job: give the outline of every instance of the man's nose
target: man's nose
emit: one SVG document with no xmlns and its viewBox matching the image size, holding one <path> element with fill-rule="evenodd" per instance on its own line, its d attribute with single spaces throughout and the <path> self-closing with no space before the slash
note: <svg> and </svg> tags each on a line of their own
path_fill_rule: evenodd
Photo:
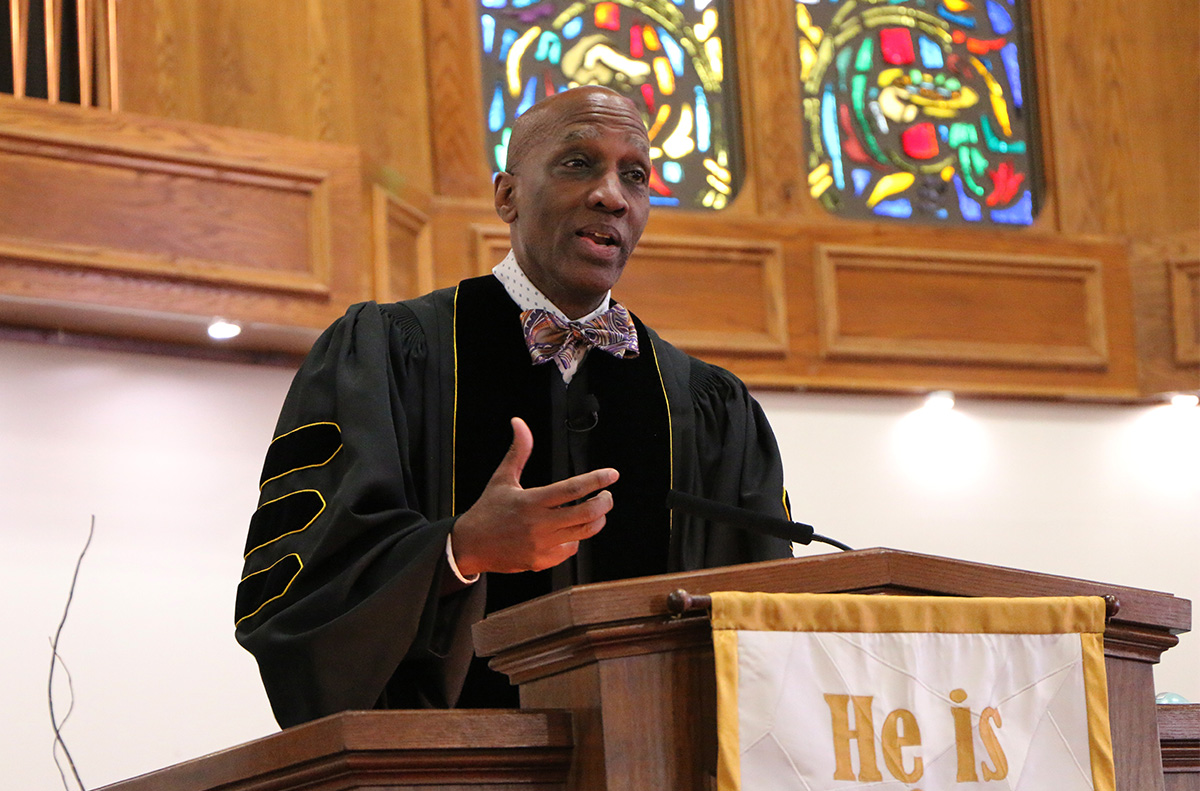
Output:
<svg viewBox="0 0 1200 791">
<path fill-rule="evenodd" d="M 617 215 L 623 214 L 628 208 L 628 202 L 624 193 L 623 185 L 620 173 L 614 169 L 602 174 L 594 184 L 589 195 L 589 207 Z"/>
</svg>

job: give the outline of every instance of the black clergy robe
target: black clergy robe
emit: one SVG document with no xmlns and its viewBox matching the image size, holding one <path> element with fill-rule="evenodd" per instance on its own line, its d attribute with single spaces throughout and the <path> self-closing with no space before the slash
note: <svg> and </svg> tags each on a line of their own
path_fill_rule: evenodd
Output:
<svg viewBox="0 0 1200 791">
<path fill-rule="evenodd" d="M 251 522 L 235 611 L 237 640 L 256 657 L 276 719 L 285 727 L 346 709 L 516 705 L 515 689 L 472 654 L 469 629 L 485 614 L 567 585 L 791 556 L 788 543 L 666 510 L 668 487 L 785 518 L 782 467 L 774 437 L 760 408 L 736 376 L 676 350 L 635 318 L 641 355 L 626 361 L 592 350 L 568 387 L 552 364 L 532 365 L 520 330 L 519 311 L 496 278 L 487 275 L 417 299 L 389 305 L 358 304 L 321 336 L 294 379 L 264 464 L 260 505 Z M 579 554 L 556 569 L 518 574 L 485 574 L 477 584 L 458 590 L 445 558 L 445 542 L 456 517 L 472 505 L 510 445 L 512 416 L 523 417 L 534 434 L 534 449 L 520 481 L 527 488 L 607 465 L 620 471 L 605 529 L 581 545 Z"/>
</svg>

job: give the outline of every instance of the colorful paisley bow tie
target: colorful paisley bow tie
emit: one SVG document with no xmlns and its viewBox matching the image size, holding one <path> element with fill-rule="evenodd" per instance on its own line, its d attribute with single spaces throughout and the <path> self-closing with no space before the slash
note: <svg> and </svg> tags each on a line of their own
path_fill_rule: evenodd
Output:
<svg viewBox="0 0 1200 791">
<path fill-rule="evenodd" d="M 521 315 L 522 328 L 534 365 L 553 360 L 559 369 L 566 371 L 576 359 L 581 359 L 588 349 L 594 347 L 619 358 L 632 358 L 638 355 L 637 333 L 629 313 L 621 304 L 614 302 L 608 310 L 587 322 L 567 322 L 551 312 L 540 309 L 525 310 Z"/>
</svg>

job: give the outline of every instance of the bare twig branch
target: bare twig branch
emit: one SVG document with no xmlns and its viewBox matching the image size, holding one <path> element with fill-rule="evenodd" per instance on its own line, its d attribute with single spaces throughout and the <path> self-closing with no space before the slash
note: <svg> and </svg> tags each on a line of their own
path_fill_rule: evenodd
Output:
<svg viewBox="0 0 1200 791">
<path fill-rule="evenodd" d="M 58 646 L 74 594 L 82 562 L 92 540 L 95 526 L 95 517 L 93 514 L 87 540 L 77 560 L 62 617 L 51 644 L 52 652 L 48 684 L 48 697 L 50 717 L 55 736 L 52 753 L 65 789 L 71 791 L 58 757 L 58 748 L 61 747 L 79 789 L 85 789 L 69 750 L 62 736 L 61 730 L 74 708 L 74 698 L 73 683 L 66 665 L 58 651 Z M 64 671 L 67 675 L 70 704 L 61 721 L 55 716 L 53 695 L 54 673 L 57 664 L 62 664 Z"/>
</svg>

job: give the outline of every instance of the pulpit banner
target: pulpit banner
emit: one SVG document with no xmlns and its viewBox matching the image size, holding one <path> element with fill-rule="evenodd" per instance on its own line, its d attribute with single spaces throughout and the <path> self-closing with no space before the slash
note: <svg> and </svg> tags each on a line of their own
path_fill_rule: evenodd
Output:
<svg viewBox="0 0 1200 791">
<path fill-rule="evenodd" d="M 733 592 L 712 594 L 712 623 L 717 677 L 718 791 L 1114 791 L 1114 779 L 1103 650 L 1104 602 L 1102 598 L 971 598 L 830 594 L 766 594 Z"/>
</svg>

